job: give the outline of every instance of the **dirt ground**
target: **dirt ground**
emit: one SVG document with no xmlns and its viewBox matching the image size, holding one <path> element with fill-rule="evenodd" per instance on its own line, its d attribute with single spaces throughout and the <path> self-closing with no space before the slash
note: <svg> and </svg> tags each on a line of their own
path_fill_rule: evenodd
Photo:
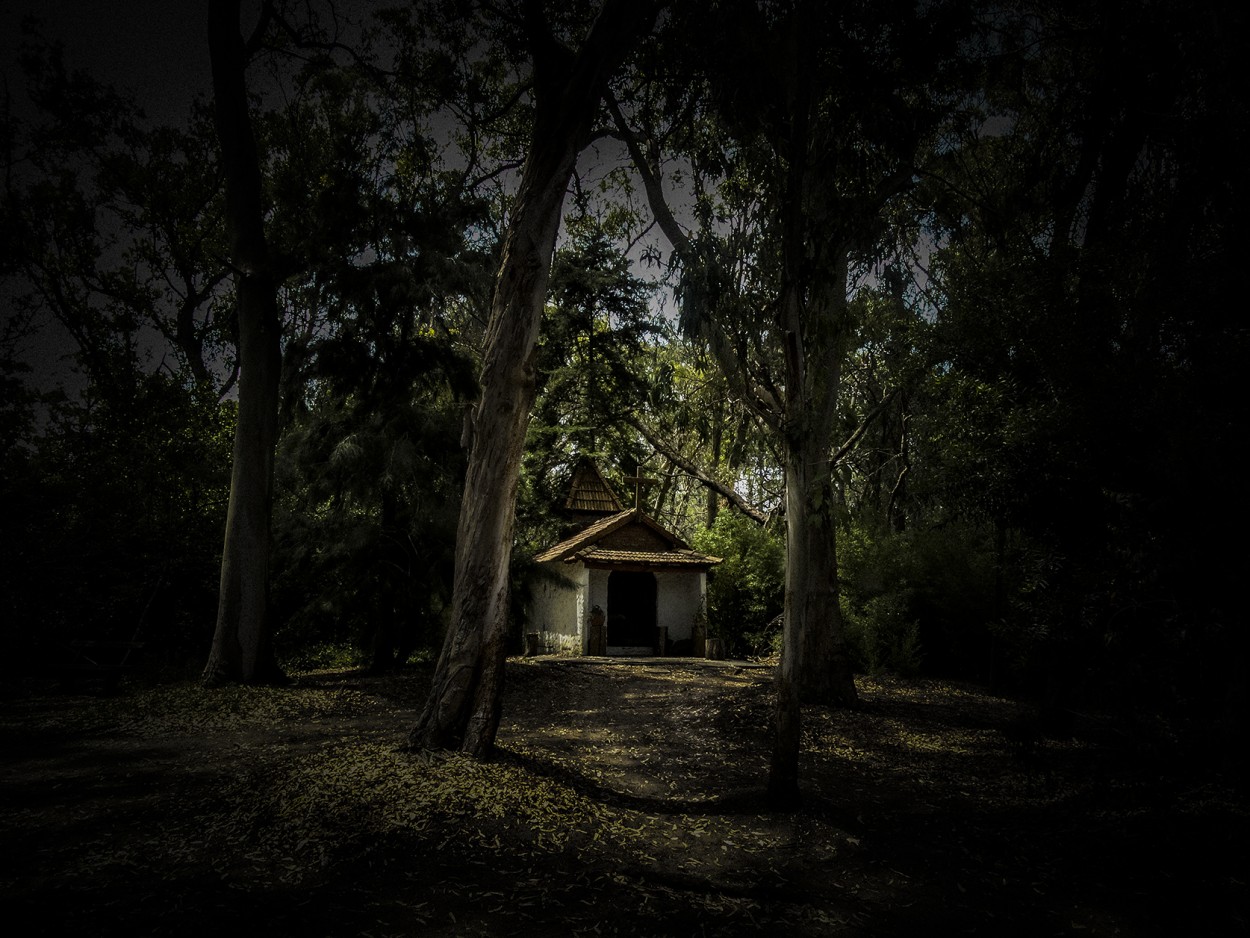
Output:
<svg viewBox="0 0 1250 938">
<path fill-rule="evenodd" d="M 1242 793 L 1219 776 L 1189 771 L 1169 751 L 1136 749 L 1112 719 L 1078 713 L 1061 733 L 1037 736 L 1021 707 L 968 686 L 861 678 L 862 710 L 804 709 L 803 809 L 794 815 L 769 813 L 760 799 L 767 768 L 772 669 L 762 664 L 674 659 L 539 659 L 511 660 L 498 756 L 491 762 L 400 753 L 398 747 L 429 685 L 422 668 L 379 679 L 348 671 L 302 674 L 293 688 L 201 690 L 192 683 L 125 684 L 114 694 L 27 684 L 7 687 L 1 700 L 0 895 L 9 918 L 26 918 L 21 934 L 134 935 L 690 935 L 1241 935 L 1246 927 L 1247 823 Z"/>
</svg>

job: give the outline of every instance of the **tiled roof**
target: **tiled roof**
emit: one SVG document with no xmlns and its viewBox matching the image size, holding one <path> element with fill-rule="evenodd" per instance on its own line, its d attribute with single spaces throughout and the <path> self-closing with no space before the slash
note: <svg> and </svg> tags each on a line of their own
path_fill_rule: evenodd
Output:
<svg viewBox="0 0 1250 938">
<path fill-rule="evenodd" d="M 565 503 L 565 508 L 573 511 L 584 512 L 609 512 L 614 513 L 622 511 L 623 506 L 602 475 L 594 462 L 587 460 L 580 463 L 575 470 L 570 486 L 570 491 Z"/>
<path fill-rule="evenodd" d="M 629 522 L 635 511 L 622 511 L 594 523 L 577 533 L 536 556 L 535 560 L 542 562 L 559 559 L 565 559 L 580 550 L 591 545 L 607 534 Z"/>
<path fill-rule="evenodd" d="M 721 558 L 712 557 L 692 550 L 678 550 L 662 552 L 614 550 L 592 547 L 575 553 L 571 559 L 579 559 L 590 565 L 620 566 L 635 565 L 656 567 L 707 568 L 721 562 Z"/>
<path fill-rule="evenodd" d="M 561 560 L 569 563 L 578 560 L 609 565 L 622 564 L 677 567 L 708 567 L 720 563 L 721 559 L 693 551 L 681 538 L 661 526 L 638 509 L 629 509 L 600 520 L 536 556 L 535 561 L 542 562 Z M 598 543 L 611 534 L 630 525 L 637 525 L 645 528 L 669 545 L 667 550 L 623 550 L 597 547 Z"/>
</svg>

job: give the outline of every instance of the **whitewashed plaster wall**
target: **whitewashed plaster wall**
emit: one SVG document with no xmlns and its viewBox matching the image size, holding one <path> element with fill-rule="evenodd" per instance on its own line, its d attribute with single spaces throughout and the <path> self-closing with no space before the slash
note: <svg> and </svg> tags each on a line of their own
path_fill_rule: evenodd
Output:
<svg viewBox="0 0 1250 938">
<path fill-rule="evenodd" d="M 608 570 L 586 568 L 580 564 L 569 565 L 559 561 L 547 563 L 548 568 L 563 578 L 563 582 L 545 580 L 536 587 L 528 630 L 539 633 L 540 645 L 550 653 L 580 655 L 589 651 L 589 617 L 591 608 L 596 604 L 608 612 Z M 706 574 L 686 571 L 662 571 L 655 574 L 657 581 L 657 625 L 667 628 L 670 642 L 692 638 L 694 619 L 705 602 Z"/>
<path fill-rule="evenodd" d="M 608 607 L 608 579 L 610 571 L 602 569 L 593 569 L 588 571 L 588 597 L 583 622 L 588 622 L 589 610 L 595 605 L 599 605 L 605 612 L 610 614 Z M 587 638 L 587 648 L 589 643 Z"/>
<path fill-rule="evenodd" d="M 671 642 L 692 638 L 694 620 L 704 601 L 706 585 L 706 575 L 702 572 L 694 573 L 687 571 L 662 571 L 656 573 L 657 583 L 657 625 L 668 628 L 668 637 Z"/>
<path fill-rule="evenodd" d="M 561 581 L 545 580 L 536 586 L 528 630 L 539 634 L 540 645 L 557 654 L 584 654 L 586 649 L 583 624 L 588 608 L 582 607 L 587 590 L 588 571 L 579 564 L 569 565 L 559 561 L 551 561 L 544 566 L 560 577 Z"/>
</svg>

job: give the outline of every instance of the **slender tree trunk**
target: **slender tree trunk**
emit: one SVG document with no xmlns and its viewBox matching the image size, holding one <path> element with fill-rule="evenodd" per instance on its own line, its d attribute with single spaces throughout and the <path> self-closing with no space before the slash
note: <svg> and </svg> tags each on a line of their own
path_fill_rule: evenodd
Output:
<svg viewBox="0 0 1250 938">
<path fill-rule="evenodd" d="M 271 509 L 280 375 L 280 324 L 275 286 L 264 231 L 260 168 L 249 114 L 245 79 L 246 49 L 239 31 L 239 0 L 211 0 L 209 7 L 209 43 L 213 77 L 215 114 L 226 192 L 226 218 L 231 237 L 239 324 L 239 395 L 231 486 L 222 557 L 218 614 L 212 647 L 203 674 L 204 683 L 280 681 L 284 678 L 273 654 L 268 605 Z"/>
<path fill-rule="evenodd" d="M 514 218 L 505 243 L 504 257 L 496 285 L 482 377 L 482 393 L 473 422 L 471 449 L 458 528 L 451 625 L 446 635 L 427 706 L 409 736 L 410 747 L 429 749 L 459 748 L 483 756 L 491 750 L 498 721 L 497 691 L 501 689 L 509 598 L 509 569 L 516 489 L 524 439 L 535 392 L 534 354 L 560 213 L 576 150 L 567 144 L 565 152 L 535 180 L 542 153 L 532 151 Z"/>
<path fill-rule="evenodd" d="M 428 700 L 407 741 L 409 749 L 459 749 L 480 758 L 490 754 L 498 726 L 503 689 L 509 598 L 509 572 L 515 501 L 525 434 L 535 393 L 535 351 L 564 198 L 578 153 L 586 143 L 610 75 L 655 17 L 655 5 L 627 0 L 608 0 L 576 55 L 557 45 L 547 31 L 540 0 L 529 0 L 525 5 L 535 77 L 536 112 L 529 153 L 505 238 L 486 337 L 480 399 L 473 417 L 469 461 L 458 528 L 452 614 Z"/>
</svg>

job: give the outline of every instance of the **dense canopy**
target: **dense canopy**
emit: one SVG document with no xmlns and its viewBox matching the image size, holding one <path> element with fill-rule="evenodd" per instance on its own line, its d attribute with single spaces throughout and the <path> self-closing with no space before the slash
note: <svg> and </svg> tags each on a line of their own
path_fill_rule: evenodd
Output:
<svg viewBox="0 0 1250 938">
<path fill-rule="evenodd" d="M 207 684 L 277 682 L 319 663 L 345 660 L 382 673 L 415 661 L 439 665 L 408 747 L 489 754 L 499 722 L 505 656 L 519 652 L 544 549 L 563 541 L 561 512 L 573 472 L 593 459 L 621 509 L 628 475 L 652 477 L 647 511 L 696 558 L 717 557 L 705 615 L 734 656 L 779 662 L 770 789 L 776 804 L 795 802 L 803 705 L 857 706 L 856 676 L 887 674 L 973 681 L 1057 714 L 1088 707 L 1156 728 L 1217 765 L 1244 724 L 1247 658 L 1241 610 L 1247 496 L 1238 458 L 1248 419 L 1234 380 L 1249 351 L 1238 286 L 1249 122 L 1239 50 L 1246 14 L 1224 3 L 939 0 L 935 2 L 405 2 L 375 13 L 354 4 L 214 1 L 203 45 L 213 62 L 212 96 L 184 102 L 181 121 L 152 121 L 125 92 L 67 65 L 59 43 L 30 25 L 7 83 L 0 206 L 0 476 L 5 518 L 0 560 L 7 671 L 58 674 L 92 648 L 140 650 L 127 664 L 203 672 Z M 73 373 L 45 369 L 49 345 L 62 347 Z"/>
</svg>

